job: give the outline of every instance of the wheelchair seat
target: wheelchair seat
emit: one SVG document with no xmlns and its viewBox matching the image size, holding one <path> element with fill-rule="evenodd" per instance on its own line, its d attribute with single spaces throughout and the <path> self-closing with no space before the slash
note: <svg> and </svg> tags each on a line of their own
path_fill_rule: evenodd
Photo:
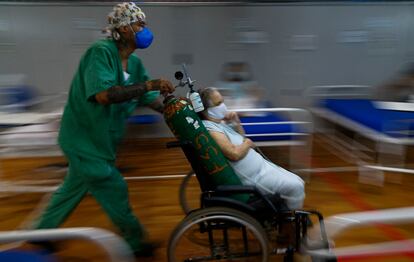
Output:
<svg viewBox="0 0 414 262">
<path fill-rule="evenodd" d="M 197 151 L 191 142 L 177 142 L 170 142 L 166 147 L 181 147 L 193 170 L 197 178 L 202 193 L 201 196 L 201 208 L 206 207 L 220 206 L 225 207 L 234 208 L 250 215 L 261 221 L 264 217 L 268 217 L 274 214 L 284 212 L 290 212 L 286 204 L 279 194 L 271 195 L 264 195 L 253 186 L 235 185 L 215 185 L 204 167 Z M 249 194 L 249 200 L 245 203 L 231 197 L 238 194 Z"/>
</svg>

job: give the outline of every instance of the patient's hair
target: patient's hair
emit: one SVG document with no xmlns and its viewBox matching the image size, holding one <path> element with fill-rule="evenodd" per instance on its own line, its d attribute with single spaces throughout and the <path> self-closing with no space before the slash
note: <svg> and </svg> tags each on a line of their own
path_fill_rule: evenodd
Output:
<svg viewBox="0 0 414 262">
<path fill-rule="evenodd" d="M 214 92 L 218 92 L 217 88 L 213 87 L 207 87 L 199 90 L 198 91 L 200 95 L 202 102 L 205 108 L 212 107 L 213 105 L 211 101 L 211 96 Z"/>
<path fill-rule="evenodd" d="M 204 110 L 200 112 L 198 112 L 198 115 L 201 117 L 199 118 L 205 119 L 205 115 L 208 108 L 213 106 L 211 100 L 211 95 L 216 91 L 218 91 L 217 88 L 213 87 L 204 87 L 206 88 L 199 89 L 198 92 L 199 94 L 204 107 Z"/>
</svg>

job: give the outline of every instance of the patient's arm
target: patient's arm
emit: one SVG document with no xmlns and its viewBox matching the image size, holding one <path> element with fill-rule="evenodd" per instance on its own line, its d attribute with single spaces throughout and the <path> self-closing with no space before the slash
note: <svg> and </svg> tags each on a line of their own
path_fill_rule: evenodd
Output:
<svg viewBox="0 0 414 262">
<path fill-rule="evenodd" d="M 226 135 L 222 133 L 214 131 L 209 131 L 210 134 L 219 146 L 225 157 L 232 161 L 237 161 L 243 158 L 247 153 L 250 148 L 255 146 L 254 145 L 253 143 L 250 139 L 246 138 L 241 145 L 236 145 L 232 144 Z"/>
<path fill-rule="evenodd" d="M 233 125 L 233 129 L 240 134 L 244 136 L 245 134 L 245 132 L 242 126 L 241 127 L 241 123 L 237 113 L 235 112 L 231 112 L 227 113 L 224 119 L 226 122 L 232 125 Z"/>
</svg>

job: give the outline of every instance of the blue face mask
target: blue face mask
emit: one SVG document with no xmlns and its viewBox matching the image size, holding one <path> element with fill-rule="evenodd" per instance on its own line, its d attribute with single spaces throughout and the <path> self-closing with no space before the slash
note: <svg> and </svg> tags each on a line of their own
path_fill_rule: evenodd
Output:
<svg viewBox="0 0 414 262">
<path fill-rule="evenodd" d="M 131 26 L 131 28 L 135 33 L 135 39 L 136 47 L 139 49 L 144 49 L 150 46 L 153 40 L 153 35 L 151 31 L 146 27 L 144 27 L 141 31 L 137 32 L 134 31 Z"/>
</svg>

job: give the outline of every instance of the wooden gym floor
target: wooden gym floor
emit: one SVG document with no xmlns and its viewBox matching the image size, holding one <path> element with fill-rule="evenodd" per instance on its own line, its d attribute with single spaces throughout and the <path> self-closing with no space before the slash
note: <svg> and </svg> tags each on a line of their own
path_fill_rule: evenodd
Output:
<svg viewBox="0 0 414 262">
<path fill-rule="evenodd" d="M 129 186 L 130 201 L 135 213 L 148 230 L 150 239 L 160 244 L 154 257 L 138 261 L 166 261 L 166 247 L 170 233 L 177 224 L 183 219 L 184 215 L 179 205 L 178 194 L 181 177 L 164 178 L 165 176 L 186 174 L 190 168 L 180 149 L 166 149 L 165 144 L 169 139 L 148 139 L 144 140 L 128 140 L 121 146 L 117 164 L 126 178 Z M 320 136 L 315 136 L 313 143 L 311 168 L 320 168 L 310 175 L 306 188 L 305 208 L 317 209 L 326 217 L 339 213 L 411 206 L 414 202 L 414 174 L 386 173 L 384 186 L 360 183 L 358 173 L 351 169 L 356 166 L 351 162 L 334 154 L 335 149 L 328 146 Z M 55 167 L 65 163 L 62 157 L 4 158 L 0 160 L 0 231 L 14 230 L 28 225 L 32 219 L 33 211 L 42 199 L 59 184 L 65 174 L 64 169 Z M 336 246 L 342 246 L 414 238 L 414 223 L 409 225 L 384 227 L 376 226 L 353 230 L 345 233 L 336 240 Z M 98 227 L 117 232 L 92 196 L 87 196 L 73 213 L 62 227 Z M 105 254 L 85 242 L 67 241 L 62 243 L 63 250 L 58 253 L 59 261 L 105 261 Z M 269 148 L 261 149 L 268 157 L 285 168 L 287 156 L 285 148 Z M 358 261 L 414 261 L 414 253 L 395 256 L 352 259 Z M 193 181 L 190 186 L 189 195 L 191 205 L 197 206 L 198 193 L 197 186 Z M 351 167 L 350 171 L 332 170 L 323 169 L 330 167 Z M 144 176 L 153 176 L 153 179 L 139 179 Z M 276 257 L 275 261 L 283 261 Z M 30 192 L 37 190 L 45 192 Z"/>
</svg>

